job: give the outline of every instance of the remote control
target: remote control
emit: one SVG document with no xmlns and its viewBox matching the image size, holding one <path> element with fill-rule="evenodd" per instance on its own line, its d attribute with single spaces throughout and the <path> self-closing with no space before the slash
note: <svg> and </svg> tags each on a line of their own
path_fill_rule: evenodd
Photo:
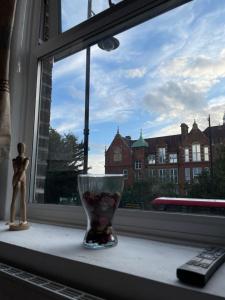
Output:
<svg viewBox="0 0 225 300">
<path fill-rule="evenodd" d="M 212 247 L 208 248 L 207 248 L 202 252 L 192 259 L 177 269 L 177 276 L 182 282 L 191 284 L 203 287 L 218 268 L 225 260 L 225 249 L 221 248 Z"/>
</svg>

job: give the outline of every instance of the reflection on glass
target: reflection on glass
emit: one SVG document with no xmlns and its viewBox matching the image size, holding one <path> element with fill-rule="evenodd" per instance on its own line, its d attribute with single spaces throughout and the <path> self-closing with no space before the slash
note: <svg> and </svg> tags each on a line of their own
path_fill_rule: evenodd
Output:
<svg viewBox="0 0 225 300">
<path fill-rule="evenodd" d="M 77 175 L 80 174 L 83 168 L 83 126 L 84 120 L 83 116 L 84 112 L 84 81 L 85 53 L 82 52 L 60 61 L 53 63 L 53 59 L 46 59 L 42 61 L 42 73 L 40 103 L 40 112 L 37 159 L 36 182 L 35 201 L 39 203 L 69 204 L 80 204 L 80 201 L 77 188 Z"/>
</svg>

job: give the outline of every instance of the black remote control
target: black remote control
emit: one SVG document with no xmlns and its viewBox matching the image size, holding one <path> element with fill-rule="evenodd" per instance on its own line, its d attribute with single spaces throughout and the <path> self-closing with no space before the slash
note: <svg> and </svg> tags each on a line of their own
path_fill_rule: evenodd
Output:
<svg viewBox="0 0 225 300">
<path fill-rule="evenodd" d="M 202 252 L 192 259 L 177 269 L 177 276 L 182 282 L 202 287 L 204 286 L 213 274 L 218 268 L 225 260 L 225 249 L 221 248 L 212 247 L 208 248 L 207 248 Z"/>
</svg>

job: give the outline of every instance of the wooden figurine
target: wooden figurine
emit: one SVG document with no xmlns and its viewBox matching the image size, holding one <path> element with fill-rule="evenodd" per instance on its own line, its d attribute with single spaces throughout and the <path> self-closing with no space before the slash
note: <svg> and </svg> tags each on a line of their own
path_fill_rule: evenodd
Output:
<svg viewBox="0 0 225 300">
<path fill-rule="evenodd" d="M 18 143 L 17 148 L 18 152 L 18 156 L 12 160 L 14 173 L 12 182 L 13 188 L 12 203 L 11 201 L 10 215 L 9 230 L 24 230 L 29 228 L 29 225 L 27 221 L 26 210 L 26 171 L 28 167 L 29 163 L 29 159 L 25 156 L 25 144 L 23 143 Z M 19 193 L 20 195 L 20 221 L 19 223 L 15 223 L 16 208 L 16 199 Z"/>
</svg>

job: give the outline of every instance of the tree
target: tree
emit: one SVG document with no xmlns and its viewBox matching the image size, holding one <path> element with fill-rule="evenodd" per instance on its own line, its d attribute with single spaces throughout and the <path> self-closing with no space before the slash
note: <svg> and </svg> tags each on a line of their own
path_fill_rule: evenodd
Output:
<svg viewBox="0 0 225 300">
<path fill-rule="evenodd" d="M 81 173 L 83 169 L 83 160 L 84 156 L 83 151 L 83 142 L 79 143 L 77 137 L 71 133 L 60 135 L 55 129 L 51 128 L 49 130 L 49 142 L 48 161 L 48 165 L 46 177 L 45 192 L 45 202 L 50 203 L 60 203 L 64 200 L 66 203 L 71 202 L 74 204 L 79 204 L 80 202 L 77 187 L 77 175 Z"/>
<path fill-rule="evenodd" d="M 146 173 L 142 180 L 135 182 L 133 186 L 129 188 L 124 191 L 122 197 L 120 207 L 138 208 L 147 209 L 151 209 L 151 201 L 157 197 L 164 196 L 177 196 L 177 184 L 173 182 L 171 178 L 167 177 L 162 181 L 156 173 L 154 176 L 148 176 Z"/>
<path fill-rule="evenodd" d="M 188 195 L 188 196 L 202 198 L 225 198 L 225 145 L 218 145 L 214 146 L 214 151 L 213 170 L 212 177 L 210 173 L 205 171 L 200 174 L 194 182 L 187 187 Z"/>
</svg>

